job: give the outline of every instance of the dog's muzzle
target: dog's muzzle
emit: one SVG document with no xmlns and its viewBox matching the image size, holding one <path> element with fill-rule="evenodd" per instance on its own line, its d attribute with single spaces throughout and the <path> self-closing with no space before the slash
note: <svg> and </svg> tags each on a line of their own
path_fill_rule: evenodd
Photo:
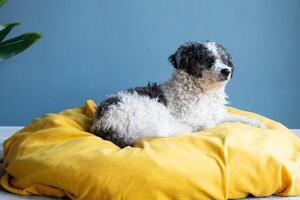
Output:
<svg viewBox="0 0 300 200">
<path fill-rule="evenodd" d="M 229 78 L 231 74 L 231 70 L 227 68 L 223 69 L 221 69 L 220 72 L 219 79 L 220 77 L 219 81 L 227 81 Z"/>
<path fill-rule="evenodd" d="M 220 71 L 221 73 L 224 77 L 228 77 L 230 74 L 230 70 L 228 69 L 223 69 Z"/>
</svg>

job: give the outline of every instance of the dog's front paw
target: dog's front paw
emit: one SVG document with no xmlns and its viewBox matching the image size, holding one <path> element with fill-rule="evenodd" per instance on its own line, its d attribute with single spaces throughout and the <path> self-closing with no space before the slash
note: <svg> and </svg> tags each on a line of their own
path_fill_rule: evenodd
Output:
<svg viewBox="0 0 300 200">
<path fill-rule="evenodd" d="M 261 122 L 256 120 L 249 120 L 248 124 L 249 122 L 249 125 L 260 128 L 264 129 L 268 127 L 264 126 L 266 125 Z"/>
</svg>

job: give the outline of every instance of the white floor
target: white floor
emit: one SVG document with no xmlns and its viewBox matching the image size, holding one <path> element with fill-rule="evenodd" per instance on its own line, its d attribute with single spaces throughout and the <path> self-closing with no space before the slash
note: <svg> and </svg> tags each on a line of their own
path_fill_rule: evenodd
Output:
<svg viewBox="0 0 300 200">
<path fill-rule="evenodd" d="M 21 196 L 8 193 L 5 191 L 0 187 L 0 200 L 56 200 L 53 198 L 44 197 L 30 196 Z M 10 127 L 0 126 L 0 157 L 2 160 L 2 143 L 9 137 L 16 132 L 22 128 L 23 127 Z M 296 197 L 281 197 L 271 196 L 273 197 L 259 198 L 247 198 L 247 200 L 300 200 L 300 196 Z M 300 129 L 293 129 L 291 130 L 300 137 Z M 0 168 L 2 168 L 1 164 L 0 163 Z M 0 176 L 1 178 L 1 174 L 0 172 Z"/>
</svg>

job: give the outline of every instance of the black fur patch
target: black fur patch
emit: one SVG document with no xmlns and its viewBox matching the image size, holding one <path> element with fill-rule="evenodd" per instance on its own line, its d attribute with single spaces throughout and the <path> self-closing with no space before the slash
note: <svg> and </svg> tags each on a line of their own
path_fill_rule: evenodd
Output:
<svg viewBox="0 0 300 200">
<path fill-rule="evenodd" d="M 120 135 L 112 129 L 106 130 L 100 129 L 102 130 L 96 130 L 98 131 L 94 134 L 96 135 L 102 138 L 102 139 L 110 141 L 120 147 L 123 148 L 127 146 L 132 146 L 133 144 L 126 143 L 124 139 L 125 138 L 120 138 Z"/>
<path fill-rule="evenodd" d="M 101 137 L 102 139 L 111 141 L 112 142 L 121 147 L 124 147 L 128 145 L 129 144 L 125 144 L 122 139 L 118 138 L 118 133 L 113 130 L 114 129 L 105 130 L 101 127 L 95 127 L 89 131 L 91 132 L 97 136 Z M 95 119 L 100 120 L 108 110 L 112 105 L 118 105 L 119 102 L 121 102 L 121 100 L 119 97 L 115 96 L 111 97 L 110 97 L 101 102 L 98 106 L 95 113 Z"/>
<path fill-rule="evenodd" d="M 151 99 L 153 98 L 157 98 L 159 102 L 165 105 L 166 107 L 167 103 L 165 96 L 164 96 L 159 84 L 153 83 L 147 83 L 149 84 L 145 87 L 137 87 L 129 89 L 126 91 L 133 93 L 133 92 L 137 92 L 139 95 L 146 96 L 150 97 Z"/>
<path fill-rule="evenodd" d="M 186 71 L 187 73 L 196 77 L 202 77 L 202 70 L 211 68 L 214 63 L 216 58 L 213 54 L 203 43 L 199 43 L 195 42 L 196 43 L 188 43 L 184 45 L 179 47 L 177 51 L 172 55 L 168 58 L 172 65 L 177 69 L 182 69 Z"/>
<path fill-rule="evenodd" d="M 100 119 L 98 118 L 102 117 L 109 108 L 110 106 L 115 105 L 116 105 L 121 101 L 119 97 L 115 96 L 111 97 L 110 97 L 101 102 L 97 108 L 95 114 L 95 118 Z"/>
</svg>

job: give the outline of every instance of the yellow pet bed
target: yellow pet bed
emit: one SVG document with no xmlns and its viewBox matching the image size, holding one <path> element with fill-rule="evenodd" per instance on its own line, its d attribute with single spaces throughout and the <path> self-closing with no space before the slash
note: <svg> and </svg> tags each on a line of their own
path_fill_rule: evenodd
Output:
<svg viewBox="0 0 300 200">
<path fill-rule="evenodd" d="M 269 129 L 262 129 L 239 123 L 225 123 L 216 127 L 200 133 L 188 133 L 177 137 L 144 139 L 140 141 L 133 147 L 128 147 L 121 149 L 110 142 L 106 141 L 87 132 L 91 124 L 96 105 L 93 101 L 88 100 L 83 108 L 69 109 L 57 114 L 49 114 L 36 120 L 7 140 L 4 145 L 4 176 L 1 181 L 1 185 L 10 192 L 23 195 L 46 195 L 73 199 L 102 200 L 134 199 L 138 200 L 155 199 L 161 200 L 170 199 L 201 199 L 216 199 L 241 198 L 251 194 L 255 196 L 266 196 L 274 194 L 288 196 L 300 194 L 300 140 L 281 124 L 253 113 L 228 108 L 230 112 L 260 120 L 266 124 Z"/>
</svg>

